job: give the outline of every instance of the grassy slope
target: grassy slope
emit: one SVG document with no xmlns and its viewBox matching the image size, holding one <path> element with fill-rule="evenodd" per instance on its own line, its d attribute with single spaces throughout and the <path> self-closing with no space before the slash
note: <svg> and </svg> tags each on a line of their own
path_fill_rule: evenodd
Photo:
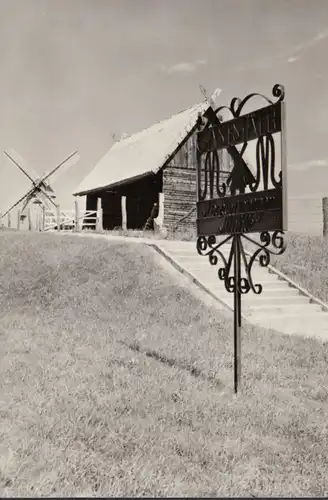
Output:
<svg viewBox="0 0 328 500">
<path fill-rule="evenodd" d="M 272 264 L 296 282 L 303 286 L 315 296 L 328 303 L 328 240 L 319 236 L 311 236 L 291 233 L 287 233 L 287 248 L 284 254 L 272 259 Z"/>
<path fill-rule="evenodd" d="M 324 301 L 328 302 L 328 239 L 317 236 L 287 232 L 287 239 L 288 244 L 286 252 L 282 255 L 271 257 L 271 264 L 291 278 L 297 283 L 303 286 L 314 295 Z M 105 231 L 105 233 L 122 236 L 145 237 L 149 239 L 160 239 L 165 238 L 178 240 L 195 241 L 197 237 L 195 232 L 192 228 L 173 231 L 163 234 L 150 231 L 137 231 L 127 230 Z M 255 247 L 244 240 L 243 241 L 244 247 L 253 253 Z"/>
<path fill-rule="evenodd" d="M 0 372 L 0 495 L 184 496 L 327 495 L 328 427 L 327 361 L 328 347 L 313 341 L 249 329 L 243 330 L 243 393 L 236 398 L 232 393 L 232 323 L 200 302 L 161 268 L 154 253 L 145 247 L 70 236 L 15 234 L 3 232 L 0 236 L 0 267 L 1 271 L 0 318 L 1 355 Z"/>
</svg>

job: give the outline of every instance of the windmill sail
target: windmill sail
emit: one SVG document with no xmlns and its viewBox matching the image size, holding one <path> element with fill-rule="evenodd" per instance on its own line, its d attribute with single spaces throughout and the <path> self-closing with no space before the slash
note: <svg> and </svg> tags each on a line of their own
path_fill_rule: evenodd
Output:
<svg viewBox="0 0 328 500">
<path fill-rule="evenodd" d="M 38 176 L 39 178 L 39 174 L 33 169 L 31 167 L 14 149 L 8 149 L 3 153 L 25 174 L 32 183 Z"/>
<path fill-rule="evenodd" d="M 0 211 L 3 215 L 20 200 L 21 202 L 27 193 L 31 190 L 31 181 L 16 168 L 13 165 L 11 160 L 3 153 L 0 158 Z"/>
<path fill-rule="evenodd" d="M 64 174 L 70 168 L 78 162 L 80 158 L 80 156 L 76 150 L 75 152 L 69 155 L 66 159 L 61 162 L 54 168 L 50 171 L 46 173 L 46 171 L 42 177 L 46 183 L 47 182 L 51 184 L 52 186 L 56 182 L 58 178 Z"/>
</svg>

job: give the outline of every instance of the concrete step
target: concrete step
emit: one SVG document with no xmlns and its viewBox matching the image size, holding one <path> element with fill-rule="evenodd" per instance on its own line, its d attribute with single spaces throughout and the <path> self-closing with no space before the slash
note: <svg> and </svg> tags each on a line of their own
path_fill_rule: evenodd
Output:
<svg viewBox="0 0 328 500">
<path fill-rule="evenodd" d="M 175 254 L 182 254 L 180 253 L 190 254 L 194 253 L 198 255 L 197 247 L 196 242 L 174 242 L 170 241 L 170 242 L 161 242 L 161 247 L 166 250 Z M 225 244 L 218 248 L 219 251 L 225 253 L 230 253 L 231 249 L 231 241 L 230 243 Z M 211 248 L 208 247 L 205 251 L 205 253 L 210 252 Z M 254 246 L 253 251 L 259 248 Z M 244 246 L 245 251 L 246 253 L 246 249 Z"/>
<path fill-rule="evenodd" d="M 321 307 L 317 304 L 313 304 L 309 303 L 291 304 L 285 304 L 281 305 L 275 304 L 266 304 L 256 303 L 249 305 L 248 309 L 251 314 L 258 312 L 256 311 L 262 312 L 266 311 L 271 313 L 271 312 L 279 314 L 288 313 L 298 313 L 302 315 L 308 312 L 313 311 L 322 311 Z"/>
<path fill-rule="evenodd" d="M 267 327 L 272 324 L 276 324 L 276 319 L 279 318 L 283 319 L 287 322 L 288 321 L 293 321 L 302 319 L 308 317 L 312 317 L 313 321 L 317 321 L 316 314 L 320 314 L 322 312 L 318 309 L 316 307 L 313 311 L 305 310 L 304 306 L 296 311 L 289 308 L 282 309 L 277 307 L 269 309 L 268 308 L 256 309 L 248 309 L 242 308 L 242 313 L 244 317 L 252 323 Z M 285 322 L 281 322 L 282 327 Z"/>
<path fill-rule="evenodd" d="M 242 296 L 242 304 L 250 305 L 264 305 L 264 303 L 273 304 L 271 305 L 278 304 L 286 305 L 301 304 L 299 305 L 306 304 L 310 304 L 310 301 L 308 297 L 299 295 L 291 296 L 277 295 L 273 295 L 268 296 L 263 293 L 259 295 L 249 293 L 249 294 Z"/>
<path fill-rule="evenodd" d="M 273 328 L 277 328 L 279 331 L 281 328 L 288 329 L 294 329 L 299 330 L 312 328 L 315 329 L 319 329 L 328 331 L 328 313 L 326 319 L 318 319 L 317 316 L 319 313 L 310 316 L 294 317 L 290 317 L 288 318 L 284 317 L 277 319 L 271 318 L 265 323 L 269 326 Z"/>
<path fill-rule="evenodd" d="M 205 269 L 218 268 L 225 263 L 223 260 L 219 258 L 217 264 L 212 265 L 208 259 L 202 259 L 197 256 L 189 257 L 188 258 L 179 256 L 175 258 L 176 262 L 179 262 L 181 265 L 193 267 L 192 268 L 201 270 Z M 261 272 L 265 274 L 271 274 L 276 275 L 275 273 L 270 271 L 268 268 L 260 266 L 256 261 L 252 268 L 252 272 Z M 242 266 L 242 273 L 244 272 L 244 268 Z"/>
<path fill-rule="evenodd" d="M 198 254 L 196 247 L 187 248 L 179 247 L 174 248 L 161 246 L 171 257 L 178 259 L 184 259 L 188 261 L 190 259 L 195 258 L 204 260 L 208 262 L 208 256 L 204 255 Z M 230 255 L 230 247 L 222 247 L 219 250 L 223 255 L 227 260 Z M 220 255 L 216 253 L 215 254 L 220 260 Z"/>
<path fill-rule="evenodd" d="M 178 249 L 180 248 L 165 248 L 165 252 L 166 251 L 176 257 L 183 256 L 187 257 L 198 256 L 196 257 L 205 259 L 209 257 L 208 256 L 210 249 L 207 250 L 203 253 L 199 254 L 196 248 L 184 249 L 185 248 Z M 230 255 L 231 251 L 230 247 L 222 247 L 218 249 L 218 251 L 213 254 L 218 255 L 218 252 L 222 253 L 223 255 L 228 256 Z M 246 255 L 248 256 L 247 252 Z"/>
<path fill-rule="evenodd" d="M 288 288 L 281 288 L 277 287 L 275 292 L 271 290 L 267 293 L 265 287 L 261 294 L 256 294 L 251 290 L 246 294 L 242 294 L 242 301 L 251 302 L 254 300 L 257 304 L 259 300 L 260 301 L 269 300 L 275 301 L 281 298 L 285 301 L 292 300 L 296 300 L 300 298 L 300 302 L 306 302 L 310 300 L 306 297 L 296 293 L 292 290 L 291 291 L 295 293 L 290 293 Z M 225 293 L 232 297 L 233 297 L 233 292 L 228 292 L 225 287 L 223 282 L 204 282 L 203 280 L 202 284 L 214 292 Z"/>
<path fill-rule="evenodd" d="M 247 319 L 251 322 L 255 322 L 262 325 L 271 324 L 283 324 L 286 322 L 296 321 L 305 322 L 321 321 L 325 322 L 328 313 L 326 313 L 321 310 L 319 312 L 316 308 L 313 310 L 304 310 L 302 314 L 298 311 L 284 311 L 283 313 L 277 314 L 265 311 L 265 312 L 258 311 L 254 314 L 247 314 Z"/>
<path fill-rule="evenodd" d="M 182 257 L 178 257 L 174 259 L 175 261 L 180 263 L 180 264 L 189 266 L 198 269 L 215 269 L 220 267 L 224 263 L 222 259 L 218 258 L 217 264 L 213 265 L 208 259 L 202 259 L 196 256 L 197 257 L 186 258 Z M 268 268 L 260 266 L 258 263 L 254 263 L 252 269 L 253 272 L 258 271 L 262 272 L 266 274 L 271 274 L 276 275 L 276 273 L 270 271 Z M 243 265 L 241 269 L 242 274 L 245 273 Z"/>
<path fill-rule="evenodd" d="M 195 269 L 190 266 L 186 266 L 181 264 L 181 267 L 190 273 L 208 283 L 220 282 L 224 280 L 220 280 L 218 273 L 219 268 L 211 270 L 207 270 Z M 284 281 L 279 279 L 277 276 L 264 273 L 259 273 L 255 270 L 250 274 L 254 284 L 282 283 L 283 283 L 284 287 L 290 286 Z M 244 279 L 248 279 L 246 275 L 240 276 Z M 229 274 L 232 276 L 232 273 Z"/>
<path fill-rule="evenodd" d="M 248 312 L 253 313 L 253 311 L 260 311 L 264 309 L 269 312 L 272 310 L 275 312 L 277 308 L 289 311 L 291 308 L 295 307 L 304 312 L 304 307 L 310 306 L 315 308 L 315 310 L 320 311 L 322 310 L 320 305 L 312 304 L 307 296 L 279 296 L 275 295 L 271 296 L 258 295 L 252 294 L 252 296 L 242 295 L 242 309 L 245 313 Z M 233 293 L 228 293 L 225 289 L 220 291 L 214 289 L 209 287 L 205 287 L 213 293 L 217 295 L 220 299 L 233 306 Z"/>
<path fill-rule="evenodd" d="M 312 303 L 308 297 L 300 293 L 297 288 L 290 286 L 287 281 L 255 262 L 252 271 L 253 284 L 261 284 L 263 288 L 261 295 L 256 295 L 252 291 L 242 296 L 242 313 L 246 321 L 252 324 L 271 329 L 287 334 L 299 335 L 307 337 L 316 337 L 328 343 L 328 313 L 323 310 L 320 304 Z M 219 255 L 217 266 L 211 266 L 208 257 L 197 254 L 196 242 L 175 242 L 167 241 L 162 245 L 163 249 L 175 262 L 198 280 L 207 289 L 229 307 L 233 309 L 233 294 L 226 291 L 223 281 L 219 280 L 217 273 L 223 262 Z M 231 242 L 221 246 L 220 250 L 226 259 L 230 256 Z M 241 276 L 246 277 L 243 270 Z"/>
<path fill-rule="evenodd" d="M 292 288 L 287 283 L 279 279 L 275 276 L 266 275 L 262 276 L 253 273 L 252 276 L 254 284 L 262 284 L 263 290 L 270 285 L 273 289 L 274 287 L 282 289 Z M 219 283 L 219 286 L 224 286 L 224 281 L 219 279 L 217 272 L 211 274 L 207 276 L 205 272 L 185 267 L 188 272 L 192 274 L 198 279 L 202 280 L 204 284 L 208 284 L 210 285 L 214 284 Z"/>
<path fill-rule="evenodd" d="M 174 256 L 177 260 L 182 261 L 188 263 L 192 263 L 194 262 L 201 266 L 204 262 L 204 264 L 211 265 L 207 256 L 192 255 L 188 255 L 190 256 L 183 254 L 179 255 L 174 255 Z M 220 255 L 216 255 L 218 259 L 218 262 L 223 262 L 222 257 L 221 259 Z M 223 254 L 226 259 L 227 261 L 229 256 L 230 255 L 227 255 Z"/>
<path fill-rule="evenodd" d="M 174 249 L 188 249 L 197 248 L 197 242 L 196 240 L 192 241 L 185 241 L 171 240 L 161 241 L 161 246 Z M 223 248 L 230 248 L 232 240 L 227 240 L 229 241 L 225 243 L 220 247 Z M 218 239 L 217 244 L 218 244 L 226 238 L 223 238 L 219 241 Z"/>
<path fill-rule="evenodd" d="M 282 323 L 268 322 L 262 325 L 260 323 L 256 323 L 256 324 L 265 328 L 274 330 L 285 334 L 292 335 L 301 335 L 307 337 L 316 337 L 322 339 L 320 340 L 328 341 L 328 322 L 317 322 L 315 318 L 310 322 L 298 321 L 300 320 L 286 321 L 286 320 Z"/>
<path fill-rule="evenodd" d="M 300 301 L 298 297 L 287 298 L 283 297 L 277 297 L 273 299 L 269 297 L 254 296 L 254 298 L 246 300 L 242 295 L 242 310 L 244 315 L 252 317 L 256 312 L 256 317 L 259 317 L 258 313 L 265 311 L 265 321 L 268 317 L 268 315 L 274 319 L 276 318 L 276 314 L 284 314 L 284 312 L 290 313 L 291 308 L 296 307 L 299 312 L 300 310 L 303 318 L 304 307 L 310 306 L 314 306 L 316 311 L 320 311 L 320 307 L 310 303 L 306 297 L 301 297 Z M 218 297 L 231 307 L 233 307 L 233 294 L 225 294 L 217 294 Z"/>
<path fill-rule="evenodd" d="M 267 288 L 265 287 L 260 295 L 258 295 L 251 291 L 249 293 L 242 296 L 242 300 L 252 299 L 250 298 L 254 296 L 254 300 L 258 300 L 256 299 L 265 297 L 274 300 L 279 297 L 283 297 L 286 301 L 290 299 L 297 298 L 301 297 L 301 298 L 305 297 L 308 302 L 310 299 L 304 295 L 300 294 L 297 289 L 290 287 L 286 286 L 279 288 L 280 287 Z M 221 284 L 219 282 L 219 286 L 221 289 L 221 285 L 225 289 L 223 283 Z M 215 288 L 215 284 L 213 283 L 213 284 Z M 211 283 L 211 288 L 213 287 Z"/>
</svg>

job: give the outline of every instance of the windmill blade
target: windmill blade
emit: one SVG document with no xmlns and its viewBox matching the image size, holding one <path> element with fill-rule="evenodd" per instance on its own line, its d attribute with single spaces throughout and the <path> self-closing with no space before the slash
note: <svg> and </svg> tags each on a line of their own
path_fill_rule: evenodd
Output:
<svg viewBox="0 0 328 500">
<path fill-rule="evenodd" d="M 42 182 L 44 182 L 51 177 L 52 177 L 52 181 L 53 183 L 55 178 L 54 174 L 58 172 L 61 167 L 65 164 L 65 170 L 69 167 L 76 163 L 80 158 L 79 154 L 78 156 L 78 151 L 75 151 L 66 158 L 53 169 L 49 172 L 42 178 L 41 179 Z M 64 173 L 62 169 L 60 173 Z M 58 177 L 58 173 L 57 175 L 56 179 Z"/>
<path fill-rule="evenodd" d="M 71 167 L 78 163 L 81 157 L 78 152 L 75 152 L 75 154 L 69 158 L 67 160 L 63 165 L 52 174 L 50 178 L 47 182 L 52 186 L 53 184 L 57 183 L 58 179 L 61 179 L 61 177 L 64 177 Z"/>
<path fill-rule="evenodd" d="M 26 198 L 27 198 L 35 191 L 35 187 L 33 187 L 23 196 L 1 215 L 4 216 L 6 215 L 14 208 Z"/>
<path fill-rule="evenodd" d="M 219 97 L 222 92 L 222 89 L 218 88 L 216 88 L 211 96 L 209 100 L 212 106 L 213 107 L 215 108 L 216 99 Z"/>
<path fill-rule="evenodd" d="M 22 175 L 21 171 L 17 168 L 13 166 L 11 162 L 3 152 L 0 156 L 0 211 L 2 214 L 7 211 L 8 208 L 15 204 L 17 200 L 19 200 L 26 195 L 26 194 L 32 187 L 30 180 L 26 177 Z"/>
<path fill-rule="evenodd" d="M 14 150 L 9 150 L 8 152 L 4 150 L 4 154 L 10 159 L 12 163 L 14 163 L 25 176 L 34 184 L 35 184 L 36 179 L 40 176 L 34 171 L 32 171 L 32 175 L 29 174 L 25 165 L 25 163 Z M 32 169 L 29 168 L 30 172 Z M 24 167 L 21 165 L 24 164 Z M 32 176 L 33 174 L 34 178 Z"/>
<path fill-rule="evenodd" d="M 199 84 L 199 88 L 201 92 L 205 98 L 206 102 L 208 99 L 207 91 L 203 85 Z"/>
</svg>

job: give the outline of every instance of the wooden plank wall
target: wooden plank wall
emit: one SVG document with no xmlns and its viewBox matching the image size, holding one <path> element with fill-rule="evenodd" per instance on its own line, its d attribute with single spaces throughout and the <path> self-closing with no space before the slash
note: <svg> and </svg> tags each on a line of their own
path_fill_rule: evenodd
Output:
<svg viewBox="0 0 328 500">
<path fill-rule="evenodd" d="M 177 226 L 181 228 L 186 227 L 196 227 L 196 213 L 195 211 L 184 220 L 179 221 L 184 217 L 196 206 L 196 157 L 195 153 L 196 133 L 189 137 L 185 144 L 181 147 L 175 156 L 163 170 L 164 215 L 164 227 L 173 227 Z M 223 158 L 221 154 L 221 162 Z"/>
<path fill-rule="evenodd" d="M 186 216 L 191 209 L 196 205 L 196 169 L 194 157 L 194 145 L 195 135 L 192 135 L 180 149 L 171 161 L 169 165 L 164 168 L 163 173 L 164 212 L 164 227 L 175 226 L 182 217 Z M 195 226 L 196 218 L 196 214 L 194 213 L 181 223 L 181 227 L 189 226 Z"/>
</svg>

